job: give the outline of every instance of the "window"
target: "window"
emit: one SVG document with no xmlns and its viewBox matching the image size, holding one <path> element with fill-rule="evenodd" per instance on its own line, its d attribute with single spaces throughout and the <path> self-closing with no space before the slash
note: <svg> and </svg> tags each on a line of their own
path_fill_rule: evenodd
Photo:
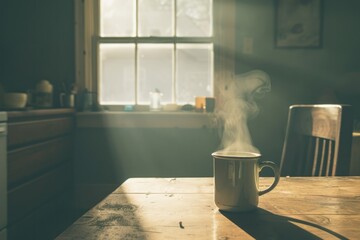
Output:
<svg viewBox="0 0 360 240">
<path fill-rule="evenodd" d="M 93 42 L 94 52 L 92 64 L 95 71 L 97 90 L 99 94 L 98 98 L 100 105 L 124 105 L 129 104 L 148 105 L 150 101 L 150 92 L 158 90 L 163 94 L 161 103 L 193 104 L 196 96 L 213 96 L 214 75 L 213 24 L 213 0 L 97 0 L 94 5 L 95 27 Z"/>
<path fill-rule="evenodd" d="M 162 103 L 194 104 L 194 96 L 215 96 L 217 107 L 222 101 L 223 90 L 233 79 L 235 68 L 235 44 L 236 26 L 235 22 L 236 0 L 84 0 L 75 0 L 75 26 L 76 48 L 75 54 L 76 64 L 76 82 L 80 91 L 85 89 L 97 93 L 97 99 L 100 104 L 110 106 L 109 110 L 121 110 L 126 104 L 149 104 L 150 92 L 157 88 L 164 93 Z"/>
</svg>

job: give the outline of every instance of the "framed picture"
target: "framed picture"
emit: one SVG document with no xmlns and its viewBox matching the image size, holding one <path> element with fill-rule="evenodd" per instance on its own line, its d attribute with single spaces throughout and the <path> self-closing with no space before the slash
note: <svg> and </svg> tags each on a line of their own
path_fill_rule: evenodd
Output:
<svg viewBox="0 0 360 240">
<path fill-rule="evenodd" d="M 282 48 L 316 48 L 321 46 L 321 37 L 322 13 L 321 9 L 322 5 L 322 0 L 275 0 L 275 47 Z"/>
</svg>

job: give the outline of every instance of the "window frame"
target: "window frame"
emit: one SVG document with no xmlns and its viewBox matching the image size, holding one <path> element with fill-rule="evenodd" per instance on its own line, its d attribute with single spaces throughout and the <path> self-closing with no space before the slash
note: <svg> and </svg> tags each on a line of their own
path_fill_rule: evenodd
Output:
<svg viewBox="0 0 360 240">
<path fill-rule="evenodd" d="M 127 43 L 133 37 L 108 37 L 104 38 L 99 36 L 99 22 L 95 21 L 99 18 L 99 11 L 96 11 L 96 7 L 99 2 L 98 0 L 75 0 L 75 45 L 76 51 L 75 55 L 76 69 L 76 83 L 80 90 L 86 89 L 91 92 L 98 93 L 98 64 L 97 47 L 98 42 L 102 42 L 113 41 L 121 43 Z M 213 16 L 212 37 L 176 37 L 184 43 L 188 42 L 191 43 L 213 43 L 213 80 L 213 94 L 215 98 L 221 97 L 221 89 L 225 87 L 235 74 L 235 24 L 235 12 L 236 4 L 235 0 L 213 0 L 213 4 L 212 8 Z M 171 43 L 177 44 L 177 42 L 172 41 L 173 37 L 134 37 L 146 43 L 168 43 L 171 38 Z M 124 110 L 124 105 L 105 105 L 111 110 Z M 138 105 L 138 110 L 146 110 L 148 106 Z M 223 28 L 222 24 L 229 24 L 229 27 Z"/>
</svg>

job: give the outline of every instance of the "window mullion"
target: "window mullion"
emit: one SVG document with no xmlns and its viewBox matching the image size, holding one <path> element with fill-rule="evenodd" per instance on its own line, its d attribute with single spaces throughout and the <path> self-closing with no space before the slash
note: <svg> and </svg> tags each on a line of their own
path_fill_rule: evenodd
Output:
<svg viewBox="0 0 360 240">
<path fill-rule="evenodd" d="M 135 104 L 138 104 L 138 68 L 139 70 L 138 63 L 138 43 L 135 39 L 135 68 L 134 66 L 135 72 L 135 84 L 134 82 L 135 86 Z"/>
<path fill-rule="evenodd" d="M 138 102 L 138 81 L 138 68 L 139 70 L 138 61 L 138 40 L 137 42 L 138 34 L 139 16 L 138 12 L 139 8 L 138 3 L 139 5 L 139 0 L 136 0 L 136 11 L 135 16 L 136 21 L 135 26 L 135 35 L 136 33 L 134 40 L 135 38 L 135 103 L 137 106 Z"/>
<path fill-rule="evenodd" d="M 176 42 L 174 42 L 173 47 L 174 54 L 173 55 L 173 66 L 172 83 L 172 89 L 173 93 L 172 102 L 175 103 L 177 98 L 176 85 L 176 68 L 177 70 L 176 63 Z"/>
<path fill-rule="evenodd" d="M 176 83 L 177 79 L 176 78 L 176 73 L 177 69 L 176 64 L 177 66 L 176 54 L 177 50 L 176 49 L 176 39 L 177 33 L 176 35 L 177 20 L 176 16 L 177 8 L 177 0 L 175 0 L 174 6 L 173 21 L 173 28 L 174 26 L 173 33 L 174 40 L 173 47 L 174 51 L 173 58 L 173 71 L 172 82 L 173 100 L 172 98 L 173 103 L 176 103 L 177 98 Z"/>
<path fill-rule="evenodd" d="M 97 36 L 97 41 L 104 43 L 125 43 L 134 42 L 136 38 L 136 40 L 140 43 L 174 43 L 175 40 L 180 43 L 213 43 L 213 38 L 211 37 L 207 37 L 203 38 L 199 37 L 103 37 Z"/>
</svg>

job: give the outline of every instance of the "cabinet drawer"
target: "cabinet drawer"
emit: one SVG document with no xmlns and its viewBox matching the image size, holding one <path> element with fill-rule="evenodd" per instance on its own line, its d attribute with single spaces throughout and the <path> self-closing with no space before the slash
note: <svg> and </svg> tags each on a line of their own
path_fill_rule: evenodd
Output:
<svg viewBox="0 0 360 240">
<path fill-rule="evenodd" d="M 25 217 L 13 224 L 7 228 L 8 232 L 8 240 L 29 240 L 50 239 L 54 239 L 63 231 L 76 219 L 72 216 L 71 205 L 70 201 L 72 193 L 71 191 L 66 191 L 58 195 L 53 198 L 48 202 Z"/>
<path fill-rule="evenodd" d="M 72 157 L 73 139 L 71 135 L 58 138 L 48 141 L 17 149 L 9 152 L 8 155 L 8 189 L 10 189 L 16 185 L 29 179 L 35 177 L 48 170 L 58 165 L 63 162 L 70 161 Z"/>
<path fill-rule="evenodd" d="M 8 192 L 8 224 L 10 225 L 16 221 L 24 217 L 37 208 L 41 206 L 54 197 L 70 189 L 71 185 L 72 177 L 72 169 L 71 164 L 65 164 L 60 167 L 53 170 L 43 175 L 13 189 Z"/>
<path fill-rule="evenodd" d="M 41 141 L 70 133 L 74 127 L 74 122 L 73 118 L 66 117 L 64 118 L 60 118 L 43 120 L 22 122 L 16 122 L 8 124 L 8 148 L 10 149 L 15 147 L 38 142 Z"/>
</svg>

